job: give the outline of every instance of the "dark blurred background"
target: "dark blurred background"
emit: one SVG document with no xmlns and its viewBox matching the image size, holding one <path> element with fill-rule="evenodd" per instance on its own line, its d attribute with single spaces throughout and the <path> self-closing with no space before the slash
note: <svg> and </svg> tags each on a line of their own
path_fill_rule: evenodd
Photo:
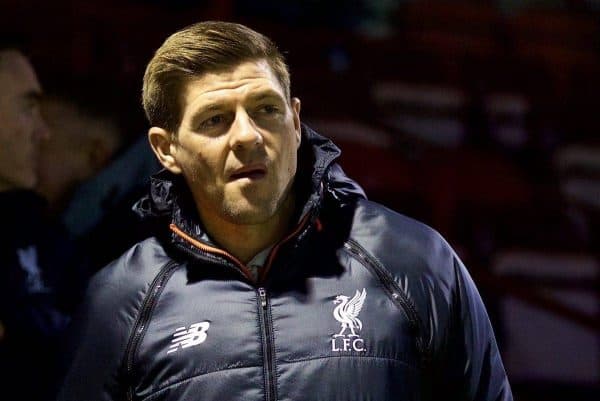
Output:
<svg viewBox="0 0 600 401">
<path fill-rule="evenodd" d="M 4 0 L 0 1 L 0 32 L 21 37 L 47 91 L 69 96 L 116 122 L 121 143 L 107 162 L 59 213 L 74 235 L 86 239 L 91 254 L 96 253 L 98 268 L 137 239 L 133 234 L 119 237 L 118 218 L 103 222 L 97 210 L 127 210 L 153 164 L 140 154 L 148 151 L 143 143 L 147 126 L 140 103 L 141 81 L 145 65 L 165 38 L 179 28 L 200 20 L 217 19 L 241 22 L 271 37 L 286 55 L 291 69 L 293 94 L 302 100 L 302 121 L 335 140 L 342 150 L 342 167 L 364 187 L 370 198 L 431 225 L 443 234 L 460 255 L 476 280 L 491 314 L 516 400 L 598 400 L 600 381 L 599 213 L 600 209 L 600 113 L 596 110 L 600 84 L 600 1 L 514 0 L 479 1 L 387 0 L 275 1 L 109 0 L 40 2 Z M 111 240 L 115 255 L 96 245 Z M 103 193 L 102 204 L 94 209 L 97 193 Z"/>
</svg>

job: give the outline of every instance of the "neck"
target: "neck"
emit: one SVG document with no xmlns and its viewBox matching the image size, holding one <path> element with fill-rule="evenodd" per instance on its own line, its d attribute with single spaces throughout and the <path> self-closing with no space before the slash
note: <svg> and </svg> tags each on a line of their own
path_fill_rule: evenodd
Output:
<svg viewBox="0 0 600 401">
<path fill-rule="evenodd" d="M 244 263 L 248 262 L 257 254 L 264 249 L 282 239 L 288 231 L 294 211 L 295 199 L 291 192 L 276 213 L 266 221 L 256 224 L 236 224 L 213 215 L 208 219 L 201 216 L 204 225 L 209 235 L 219 244 L 232 255 Z"/>
</svg>

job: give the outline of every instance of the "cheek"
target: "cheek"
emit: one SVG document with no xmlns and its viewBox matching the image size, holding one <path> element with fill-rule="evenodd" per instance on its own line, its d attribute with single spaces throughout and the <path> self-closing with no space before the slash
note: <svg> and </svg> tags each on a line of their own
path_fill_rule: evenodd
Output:
<svg viewBox="0 0 600 401">
<path fill-rule="evenodd" d="M 12 147 L 19 148 L 23 147 L 23 144 L 32 140 L 29 136 L 27 128 L 23 121 L 23 119 L 17 116 L 4 116 L 0 118 L 1 127 L 0 140 L 3 144 L 7 144 Z"/>
<path fill-rule="evenodd" d="M 223 170 L 223 160 L 216 148 L 205 144 L 196 143 L 191 146 L 187 146 L 180 154 L 178 162 L 189 181 L 193 182 L 202 181 L 204 185 L 214 182 L 220 178 L 219 172 Z"/>
<path fill-rule="evenodd" d="M 35 153 L 34 149 L 35 147 L 30 138 L 26 134 L 25 132 L 21 132 L 17 133 L 13 132 L 13 134 L 16 134 L 16 137 L 9 145 L 10 150 L 14 158 L 18 160 L 21 164 L 26 165 L 38 162 L 35 159 Z"/>
<path fill-rule="evenodd" d="M 19 130 L 23 134 L 25 134 L 30 137 L 35 129 L 36 125 L 36 119 L 34 115 L 27 113 L 20 113 L 17 120 L 15 129 Z"/>
<path fill-rule="evenodd" d="M 283 161 L 285 168 L 286 175 L 289 177 L 295 174 L 297 166 L 297 151 L 296 142 L 292 139 L 291 139 L 282 155 L 284 159 Z"/>
</svg>

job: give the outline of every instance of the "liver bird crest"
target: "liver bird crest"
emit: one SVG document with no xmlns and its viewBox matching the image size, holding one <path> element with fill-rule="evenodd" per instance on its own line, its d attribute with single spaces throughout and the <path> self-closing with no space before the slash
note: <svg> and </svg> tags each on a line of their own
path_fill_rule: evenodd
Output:
<svg viewBox="0 0 600 401">
<path fill-rule="evenodd" d="M 366 290 L 363 288 L 362 292 L 356 291 L 355 295 L 350 300 L 348 296 L 343 295 L 339 295 L 334 299 L 333 304 L 340 304 L 334 309 L 333 313 L 336 320 L 341 323 L 342 327 L 341 331 L 333 337 L 344 336 L 345 331 L 349 329 L 352 333 L 347 336 L 352 337 L 358 337 L 358 334 L 356 334 L 355 329 L 362 330 L 362 323 L 358 316 L 361 310 L 366 297 Z"/>
</svg>

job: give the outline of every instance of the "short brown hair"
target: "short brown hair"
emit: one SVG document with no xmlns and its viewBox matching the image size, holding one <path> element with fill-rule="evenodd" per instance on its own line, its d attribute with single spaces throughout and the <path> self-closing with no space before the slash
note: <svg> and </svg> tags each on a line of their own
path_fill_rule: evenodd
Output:
<svg viewBox="0 0 600 401">
<path fill-rule="evenodd" d="M 290 83 L 289 72 L 283 56 L 269 38 L 241 24 L 216 21 L 206 21 L 191 25 L 171 35 L 156 52 L 147 66 L 143 79 L 142 101 L 146 115 L 151 125 L 161 127 L 174 134 L 178 129 L 182 117 L 183 101 L 182 90 L 188 81 L 205 73 L 229 69 L 245 61 L 266 59 L 283 89 L 288 101 L 290 100 Z"/>
</svg>

